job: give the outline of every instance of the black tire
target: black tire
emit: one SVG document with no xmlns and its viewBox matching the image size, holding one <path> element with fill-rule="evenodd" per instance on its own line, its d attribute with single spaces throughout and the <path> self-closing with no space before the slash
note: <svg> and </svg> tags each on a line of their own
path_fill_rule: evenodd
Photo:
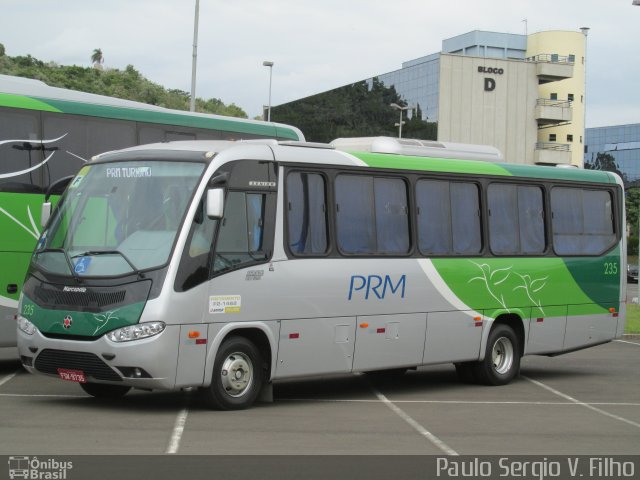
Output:
<svg viewBox="0 0 640 480">
<path fill-rule="evenodd" d="M 204 399 L 208 406 L 221 410 L 237 410 L 249 408 L 255 401 L 261 390 L 265 377 L 261 355 L 257 347 L 249 340 L 243 337 L 231 337 L 223 342 L 217 353 L 213 368 L 212 381 L 209 387 L 203 389 Z M 233 372 L 233 377 L 229 374 Z"/>
<path fill-rule="evenodd" d="M 454 364 L 458 378 L 460 382 L 469 384 L 478 383 L 474 373 L 474 362 L 463 362 L 461 363 L 456 363 Z"/>
<path fill-rule="evenodd" d="M 81 388 L 88 394 L 94 397 L 99 398 L 119 398 L 125 395 L 132 388 L 128 386 L 115 385 L 92 383 L 80 383 Z"/>
<path fill-rule="evenodd" d="M 473 365 L 473 373 L 478 382 L 487 385 L 493 386 L 504 385 L 508 383 L 519 374 L 521 357 L 520 344 L 517 336 L 514 331 L 510 326 L 503 324 L 498 324 L 493 328 L 489 334 L 485 353 L 484 360 L 478 362 Z"/>
</svg>

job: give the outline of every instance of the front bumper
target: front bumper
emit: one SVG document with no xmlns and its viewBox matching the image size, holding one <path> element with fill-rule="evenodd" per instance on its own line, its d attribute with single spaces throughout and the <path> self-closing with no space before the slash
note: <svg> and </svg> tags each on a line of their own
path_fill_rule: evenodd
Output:
<svg viewBox="0 0 640 480">
<path fill-rule="evenodd" d="M 24 368 L 31 373 L 58 376 L 57 369 L 82 370 L 89 382 L 130 386 L 135 388 L 171 390 L 175 389 L 180 327 L 176 325 L 168 325 L 162 333 L 145 339 L 119 343 L 112 342 L 103 336 L 93 341 L 83 341 L 48 338 L 38 331 L 30 336 L 18 329 L 17 338 L 18 352 Z M 122 373 L 138 368 L 149 374 L 150 378 L 131 378 Z"/>
</svg>

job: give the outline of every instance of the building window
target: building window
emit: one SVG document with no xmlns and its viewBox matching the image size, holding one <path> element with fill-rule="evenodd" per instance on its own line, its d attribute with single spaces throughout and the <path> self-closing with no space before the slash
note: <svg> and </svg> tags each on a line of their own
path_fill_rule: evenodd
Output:
<svg viewBox="0 0 640 480">
<path fill-rule="evenodd" d="M 550 95 L 550 99 L 553 100 L 557 100 L 557 93 L 551 93 Z"/>
<path fill-rule="evenodd" d="M 575 63 L 575 55 L 573 54 L 569 54 L 568 57 L 568 61 L 571 63 Z"/>
<path fill-rule="evenodd" d="M 556 135 L 555 133 L 553 134 L 549 134 L 549 141 L 551 142 L 555 142 L 556 140 Z"/>
<path fill-rule="evenodd" d="M 567 99 L 568 97 L 568 101 L 573 102 L 574 100 L 574 95 L 573 93 L 569 93 Z"/>
<path fill-rule="evenodd" d="M 583 137 L 581 135 L 580 137 L 580 143 L 584 142 L 583 141 Z"/>
<path fill-rule="evenodd" d="M 581 95 L 581 103 L 584 103 L 584 95 Z"/>
<path fill-rule="evenodd" d="M 573 142 L 573 135 L 571 134 L 567 134 L 567 142 Z"/>
</svg>

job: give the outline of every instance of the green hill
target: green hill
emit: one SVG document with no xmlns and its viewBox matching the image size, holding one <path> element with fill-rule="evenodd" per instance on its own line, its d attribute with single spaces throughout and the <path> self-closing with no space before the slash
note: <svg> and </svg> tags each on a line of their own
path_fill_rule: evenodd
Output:
<svg viewBox="0 0 640 480">
<path fill-rule="evenodd" d="M 112 68 L 104 68 L 98 63 L 97 67 L 66 66 L 57 64 L 53 62 L 44 62 L 35 58 L 30 55 L 13 57 L 6 55 L 4 46 L 0 43 L 0 74 L 4 74 L 41 80 L 51 86 L 131 100 L 178 110 L 189 110 L 189 93 L 178 89 L 167 89 L 147 79 L 130 64 L 123 70 Z M 247 118 L 247 114 L 239 107 L 232 103 L 226 105 L 219 99 L 213 98 L 206 100 L 196 97 L 196 111 L 243 118 Z"/>
</svg>

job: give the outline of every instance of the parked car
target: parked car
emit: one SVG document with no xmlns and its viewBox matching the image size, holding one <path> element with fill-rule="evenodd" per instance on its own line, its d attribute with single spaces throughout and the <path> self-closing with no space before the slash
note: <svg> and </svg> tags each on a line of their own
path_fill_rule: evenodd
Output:
<svg viewBox="0 0 640 480">
<path fill-rule="evenodd" d="M 638 265 L 631 265 L 631 264 L 627 266 L 627 278 L 628 282 L 634 283 L 638 283 L 638 277 L 639 269 Z"/>
</svg>

